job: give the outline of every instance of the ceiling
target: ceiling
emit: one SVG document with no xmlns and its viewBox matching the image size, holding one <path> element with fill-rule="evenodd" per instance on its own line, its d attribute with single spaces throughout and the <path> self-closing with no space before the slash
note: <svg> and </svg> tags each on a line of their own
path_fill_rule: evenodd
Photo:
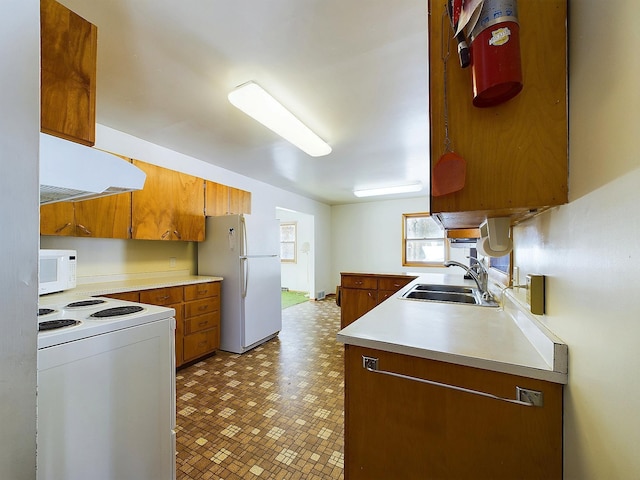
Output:
<svg viewBox="0 0 640 480">
<path fill-rule="evenodd" d="M 426 189 L 406 196 L 428 196 L 429 166 L 427 18 L 425 0 L 186 0 L 59 0 L 64 5 L 98 26 L 98 67 L 97 122 L 232 171 L 331 205 L 367 201 L 375 197 L 357 199 L 352 193 L 354 188 L 376 188 L 421 181 Z M 334 148 L 330 155 L 312 158 L 233 107 L 226 96 L 235 87 L 251 79 L 263 87 Z"/>
</svg>

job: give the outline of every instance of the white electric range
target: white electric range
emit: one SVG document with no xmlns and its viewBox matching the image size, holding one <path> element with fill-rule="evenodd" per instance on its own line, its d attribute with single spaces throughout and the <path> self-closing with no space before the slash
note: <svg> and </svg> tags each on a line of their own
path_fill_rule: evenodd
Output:
<svg viewBox="0 0 640 480">
<path fill-rule="evenodd" d="M 156 479 L 175 480 L 175 311 L 169 308 L 98 297 L 64 301 L 40 297 L 38 317 L 38 399 L 37 476 L 39 480 L 54 478 L 85 478 L 110 480 L 115 478 Z"/>
</svg>

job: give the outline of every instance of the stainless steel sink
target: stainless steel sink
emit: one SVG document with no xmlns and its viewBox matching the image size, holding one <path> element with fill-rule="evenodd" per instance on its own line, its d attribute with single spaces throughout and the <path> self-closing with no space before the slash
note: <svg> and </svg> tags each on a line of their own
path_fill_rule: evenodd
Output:
<svg viewBox="0 0 640 480">
<path fill-rule="evenodd" d="M 434 301 L 458 303 L 478 304 L 476 297 L 472 294 L 448 292 L 427 291 L 413 290 L 406 294 L 405 298 L 421 300 Z"/>
<path fill-rule="evenodd" d="M 497 307 L 500 305 L 492 299 L 483 298 L 479 289 L 471 287 L 434 284 L 419 284 L 412 287 L 409 291 L 402 295 L 401 299 L 425 301 L 473 305 L 487 307 Z"/>
<path fill-rule="evenodd" d="M 468 294 L 472 294 L 476 289 L 471 287 L 450 285 L 432 284 L 417 284 L 414 289 L 420 291 L 443 292 L 451 292 Z"/>
</svg>

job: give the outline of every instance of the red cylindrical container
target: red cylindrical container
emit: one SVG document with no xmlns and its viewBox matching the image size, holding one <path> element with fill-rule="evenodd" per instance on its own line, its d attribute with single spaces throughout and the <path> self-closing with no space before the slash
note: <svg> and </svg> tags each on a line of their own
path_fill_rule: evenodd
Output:
<svg viewBox="0 0 640 480">
<path fill-rule="evenodd" d="M 473 89 L 473 105 L 481 108 L 494 106 L 504 102 L 514 97 L 521 91 L 523 87 L 520 52 L 519 29 L 516 0 L 485 0 L 480 17 L 470 36 L 471 65 Z"/>
</svg>

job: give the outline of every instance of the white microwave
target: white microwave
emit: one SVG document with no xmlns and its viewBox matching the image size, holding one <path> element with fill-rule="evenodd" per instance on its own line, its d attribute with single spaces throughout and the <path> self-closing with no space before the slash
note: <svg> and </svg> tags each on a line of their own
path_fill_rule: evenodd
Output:
<svg viewBox="0 0 640 480">
<path fill-rule="evenodd" d="M 47 294 L 67 290 L 76 287 L 76 260 L 77 255 L 75 250 L 64 250 L 40 249 L 39 254 L 39 295 Z"/>
</svg>

